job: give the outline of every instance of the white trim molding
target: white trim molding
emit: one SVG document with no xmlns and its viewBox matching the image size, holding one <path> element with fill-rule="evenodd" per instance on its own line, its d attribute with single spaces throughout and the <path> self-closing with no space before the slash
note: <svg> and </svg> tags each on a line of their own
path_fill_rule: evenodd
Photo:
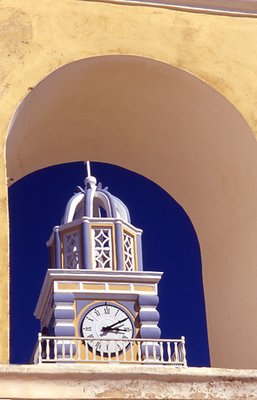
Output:
<svg viewBox="0 0 257 400">
<path fill-rule="evenodd" d="M 238 17 L 257 17 L 257 0 L 196 0 L 198 1 L 190 0 L 157 0 L 153 1 L 137 0 L 95 0 L 93 1 L 102 2 L 116 4 L 121 4 L 135 6 L 141 6 L 158 7 L 172 9 L 179 11 L 214 14 L 224 15 Z M 80 1 L 89 1 L 87 0 L 77 0 Z"/>
</svg>

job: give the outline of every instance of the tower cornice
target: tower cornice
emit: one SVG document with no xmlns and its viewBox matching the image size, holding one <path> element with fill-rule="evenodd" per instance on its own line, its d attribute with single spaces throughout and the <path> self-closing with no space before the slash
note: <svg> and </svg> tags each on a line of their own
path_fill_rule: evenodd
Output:
<svg viewBox="0 0 257 400">
<path fill-rule="evenodd" d="M 121 271 L 107 271 L 109 272 L 101 271 L 84 270 L 54 269 L 48 269 L 44 281 L 39 298 L 34 314 L 38 319 L 41 316 L 55 282 L 75 282 L 79 283 L 92 282 L 101 282 L 105 284 L 117 283 L 121 282 L 130 284 L 147 285 L 152 285 L 153 291 L 148 294 L 154 294 L 157 292 L 154 288 L 159 282 L 163 274 L 162 272 L 157 271 L 139 271 L 135 272 Z M 130 293 L 133 294 L 135 291 L 132 286 Z M 140 292 L 140 287 L 137 291 Z"/>
</svg>

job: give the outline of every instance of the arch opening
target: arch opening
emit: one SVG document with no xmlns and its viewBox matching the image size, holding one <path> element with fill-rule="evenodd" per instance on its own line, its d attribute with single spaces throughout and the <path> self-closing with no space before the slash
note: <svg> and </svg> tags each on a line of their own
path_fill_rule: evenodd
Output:
<svg viewBox="0 0 257 400">
<path fill-rule="evenodd" d="M 257 229 L 256 201 L 257 195 L 256 172 L 257 168 L 256 143 L 249 127 L 235 108 L 223 97 L 203 82 L 186 72 L 161 62 L 133 56 L 107 56 L 81 60 L 65 66 L 52 73 L 39 83 L 20 105 L 10 126 L 6 148 L 8 176 L 15 181 L 33 171 L 51 165 L 84 159 L 91 159 L 116 164 L 137 172 L 156 182 L 177 200 L 190 216 L 198 235 L 202 251 L 203 271 L 210 349 L 213 366 L 256 368 L 254 355 L 243 347 L 238 348 L 238 344 L 255 329 L 257 317 L 248 318 L 249 313 L 255 316 L 256 302 L 255 294 L 256 280 L 255 267 L 257 259 L 255 240 Z M 257 338 L 253 338 L 252 346 L 257 345 Z"/>
</svg>

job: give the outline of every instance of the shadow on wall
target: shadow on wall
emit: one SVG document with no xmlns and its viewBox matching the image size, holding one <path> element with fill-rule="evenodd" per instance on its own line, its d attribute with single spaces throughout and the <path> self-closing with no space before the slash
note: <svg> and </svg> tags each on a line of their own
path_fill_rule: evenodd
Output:
<svg viewBox="0 0 257 400">
<path fill-rule="evenodd" d="M 144 270 L 155 270 L 165 272 L 159 287 L 160 303 L 158 309 L 160 313 L 160 325 L 163 338 L 176 338 L 182 335 L 186 336 L 186 343 L 188 362 L 190 366 L 210 366 L 202 279 L 200 250 L 197 237 L 191 222 L 181 206 L 157 185 L 141 176 L 119 167 L 108 164 L 92 163 L 92 175 L 125 203 L 130 211 L 132 222 L 135 226 L 144 230 L 143 239 L 143 248 Z M 86 169 L 82 163 L 74 163 L 55 166 L 38 171 L 23 178 L 10 187 L 9 194 L 11 245 L 11 363 L 28 363 L 36 343 L 39 326 L 33 314 L 48 265 L 48 256 L 45 244 L 51 233 L 53 226 L 59 224 L 66 204 L 78 184 L 82 187 Z"/>
</svg>

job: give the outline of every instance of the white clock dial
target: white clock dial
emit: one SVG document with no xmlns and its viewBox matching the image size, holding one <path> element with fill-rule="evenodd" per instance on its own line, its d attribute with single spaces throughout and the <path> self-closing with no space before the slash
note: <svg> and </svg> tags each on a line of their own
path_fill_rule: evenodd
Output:
<svg viewBox="0 0 257 400">
<path fill-rule="evenodd" d="M 118 352 L 129 345 L 129 342 L 126 342 L 125 339 L 131 339 L 134 335 L 134 326 L 128 314 L 120 308 L 109 303 L 105 303 L 94 307 L 87 313 L 83 320 L 81 327 L 82 334 L 85 339 L 115 339 L 115 341 L 89 341 L 88 343 L 91 348 L 95 348 L 96 351 L 108 354 Z"/>
</svg>

